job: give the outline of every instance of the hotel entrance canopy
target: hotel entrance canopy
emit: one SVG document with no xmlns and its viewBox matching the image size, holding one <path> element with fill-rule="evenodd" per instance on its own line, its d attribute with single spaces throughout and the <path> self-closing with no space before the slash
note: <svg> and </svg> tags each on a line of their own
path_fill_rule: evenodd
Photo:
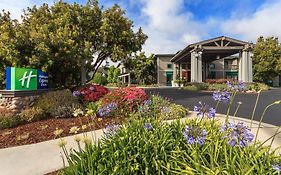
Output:
<svg viewBox="0 0 281 175">
<path fill-rule="evenodd" d="M 195 43 L 189 45 L 181 51 L 176 54 L 170 61 L 177 65 L 181 63 L 187 63 L 185 62 L 191 63 L 191 82 L 202 82 L 202 63 L 209 63 L 217 59 L 227 57 L 235 54 L 239 54 L 238 63 L 238 79 L 245 82 L 253 82 L 252 73 L 252 50 L 255 44 L 223 36 L 220 36 L 212 39 L 202 41 Z"/>
</svg>

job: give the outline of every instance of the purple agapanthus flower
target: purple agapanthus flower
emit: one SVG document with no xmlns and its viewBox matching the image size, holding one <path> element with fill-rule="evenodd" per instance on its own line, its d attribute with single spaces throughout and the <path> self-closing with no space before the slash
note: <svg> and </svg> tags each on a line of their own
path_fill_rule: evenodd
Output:
<svg viewBox="0 0 281 175">
<path fill-rule="evenodd" d="M 280 175 L 281 167 L 281 165 L 279 164 L 275 165 L 272 165 L 272 168 L 277 171 L 278 175 Z"/>
<path fill-rule="evenodd" d="M 194 111 L 198 117 L 199 116 L 204 117 L 206 114 L 208 118 L 214 118 L 216 113 L 216 110 L 208 105 L 204 104 L 206 103 L 199 102 L 200 106 L 194 106 Z"/>
<path fill-rule="evenodd" d="M 198 127 L 192 127 L 186 126 L 184 131 L 183 133 L 185 140 L 186 138 L 187 143 L 192 145 L 193 144 L 198 143 L 199 145 L 203 145 L 206 139 L 207 134 L 206 130 L 202 129 Z"/>
<path fill-rule="evenodd" d="M 80 91 L 73 91 L 72 95 L 73 93 L 73 96 L 78 97 L 81 95 Z"/>
<path fill-rule="evenodd" d="M 90 89 L 88 90 L 95 91 L 95 87 L 93 86 L 92 86 L 88 88 Z"/>
<path fill-rule="evenodd" d="M 144 128 L 148 130 L 148 131 L 152 131 L 153 129 L 153 127 L 151 123 L 145 123 L 144 126 Z"/>
<path fill-rule="evenodd" d="M 152 101 L 150 100 L 145 100 L 143 103 L 143 105 L 148 105 L 148 106 L 152 104 Z"/>
<path fill-rule="evenodd" d="M 212 94 L 214 95 L 212 96 L 215 101 L 226 102 L 230 100 L 231 96 L 231 92 L 227 91 L 216 91 Z"/>
<path fill-rule="evenodd" d="M 228 143 L 229 145 L 234 146 L 238 145 L 241 147 L 246 147 L 248 143 L 253 141 L 254 137 L 254 135 L 251 131 L 251 129 L 246 126 L 241 122 L 240 122 L 236 124 L 232 123 L 229 123 L 221 127 L 221 132 L 225 132 L 226 133 L 224 137 L 224 138 L 229 140 Z"/>
<path fill-rule="evenodd" d="M 116 133 L 121 127 L 121 125 L 109 125 L 105 127 L 104 132 L 105 136 L 108 138 L 114 136 Z"/>
<path fill-rule="evenodd" d="M 107 115 L 115 109 L 117 108 L 117 104 L 113 102 L 109 103 L 109 104 L 105 106 L 100 108 L 98 111 L 99 116 L 102 117 Z"/>
<path fill-rule="evenodd" d="M 246 86 L 244 82 L 240 81 L 237 83 L 232 83 L 228 81 L 227 84 L 228 88 L 231 90 L 235 91 L 240 92 L 244 90 Z"/>
</svg>

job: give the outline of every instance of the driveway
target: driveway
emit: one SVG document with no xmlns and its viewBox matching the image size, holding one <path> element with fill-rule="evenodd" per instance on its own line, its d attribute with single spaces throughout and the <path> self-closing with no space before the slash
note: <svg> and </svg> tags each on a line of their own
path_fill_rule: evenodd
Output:
<svg viewBox="0 0 281 175">
<path fill-rule="evenodd" d="M 205 102 L 211 106 L 215 107 L 216 103 L 212 98 L 212 92 L 201 92 L 182 90 L 175 88 L 155 88 L 153 89 L 144 89 L 149 94 L 158 94 L 164 97 L 171 99 L 171 101 L 182 105 L 189 108 L 191 110 L 193 110 L 194 105 L 197 105 L 199 101 Z M 240 93 L 237 94 L 231 109 L 230 111 L 230 115 L 233 115 L 238 105 L 237 102 L 242 102 L 242 105 L 240 107 L 236 116 L 249 119 L 251 118 L 254 106 L 256 100 L 257 94 L 248 94 Z M 270 104 L 277 100 L 281 100 L 281 89 L 272 89 L 274 90 L 265 91 L 261 93 L 259 102 L 258 103 L 254 118 L 254 120 L 259 120 L 265 107 Z M 275 105 L 269 108 L 266 113 L 263 122 L 279 126 L 281 125 L 281 104 Z M 217 110 L 218 113 L 226 114 L 228 105 L 228 103 L 220 103 L 220 104 Z"/>
</svg>

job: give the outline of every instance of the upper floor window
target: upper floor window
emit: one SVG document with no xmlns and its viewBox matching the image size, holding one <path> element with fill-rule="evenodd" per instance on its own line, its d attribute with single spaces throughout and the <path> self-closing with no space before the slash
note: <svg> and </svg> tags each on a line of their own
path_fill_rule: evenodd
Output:
<svg viewBox="0 0 281 175">
<path fill-rule="evenodd" d="M 209 65 L 210 70 L 211 69 L 215 69 L 215 63 L 214 65 L 213 63 Z"/>
<path fill-rule="evenodd" d="M 167 64 L 167 68 L 169 69 L 172 69 L 172 64 Z"/>
</svg>

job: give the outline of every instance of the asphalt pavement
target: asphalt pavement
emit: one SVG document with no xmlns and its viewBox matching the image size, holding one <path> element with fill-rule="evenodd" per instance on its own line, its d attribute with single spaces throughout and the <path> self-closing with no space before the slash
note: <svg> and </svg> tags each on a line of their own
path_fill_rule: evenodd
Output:
<svg viewBox="0 0 281 175">
<path fill-rule="evenodd" d="M 194 105 L 198 105 L 198 101 L 204 102 L 209 105 L 215 107 L 216 103 L 212 98 L 212 92 L 204 92 L 190 91 L 177 88 L 155 88 L 151 89 L 144 89 L 149 94 L 158 94 L 164 97 L 171 99 L 171 101 L 189 108 L 189 109 L 193 111 Z M 255 103 L 256 102 L 257 94 L 238 93 L 236 96 L 230 111 L 230 115 L 233 115 L 238 105 L 238 102 L 243 102 L 240 106 L 236 116 L 247 119 L 251 119 L 252 114 Z M 281 100 L 281 89 L 272 89 L 267 91 L 263 91 L 260 96 L 254 117 L 254 120 L 259 121 L 265 108 L 270 104 L 277 100 Z M 281 104 L 277 104 L 270 107 L 266 112 L 264 117 L 263 122 L 279 126 L 281 125 Z M 220 103 L 217 109 L 217 113 L 225 114 L 227 113 L 228 103 Z"/>
</svg>

